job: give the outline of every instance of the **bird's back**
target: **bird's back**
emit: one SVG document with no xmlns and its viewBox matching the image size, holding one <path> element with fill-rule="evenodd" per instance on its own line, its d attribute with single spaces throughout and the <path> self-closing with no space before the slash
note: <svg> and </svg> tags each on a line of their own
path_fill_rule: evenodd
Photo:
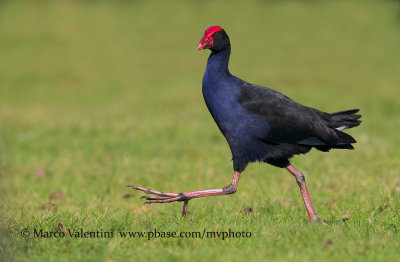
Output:
<svg viewBox="0 0 400 262">
<path fill-rule="evenodd" d="M 359 124 L 359 115 L 354 115 L 358 110 L 349 110 L 331 114 L 323 112 L 313 108 L 304 106 L 275 90 L 252 84 L 235 77 L 232 76 L 214 81 L 203 81 L 203 94 L 209 110 L 221 131 L 228 141 L 234 158 L 241 158 L 245 161 L 265 161 L 269 159 L 287 159 L 296 154 L 306 153 L 313 147 L 323 151 L 328 151 L 332 148 L 339 148 L 352 149 L 351 143 L 356 143 L 350 135 L 339 131 L 340 128 L 350 128 Z"/>
</svg>

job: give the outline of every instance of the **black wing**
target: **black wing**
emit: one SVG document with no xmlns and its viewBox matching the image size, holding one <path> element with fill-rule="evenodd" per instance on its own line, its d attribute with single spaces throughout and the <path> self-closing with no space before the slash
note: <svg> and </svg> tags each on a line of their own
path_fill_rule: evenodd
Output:
<svg viewBox="0 0 400 262">
<path fill-rule="evenodd" d="M 329 118 L 330 114 L 308 107 L 302 105 L 282 94 L 274 90 L 256 85 L 244 81 L 241 85 L 241 93 L 239 98 L 239 102 L 247 112 L 262 116 L 268 123 L 270 128 L 263 137 L 258 138 L 270 143 L 284 143 L 310 145 L 335 145 L 343 143 L 354 143 L 355 141 L 352 137 L 329 126 L 329 123 L 325 120 Z"/>
</svg>

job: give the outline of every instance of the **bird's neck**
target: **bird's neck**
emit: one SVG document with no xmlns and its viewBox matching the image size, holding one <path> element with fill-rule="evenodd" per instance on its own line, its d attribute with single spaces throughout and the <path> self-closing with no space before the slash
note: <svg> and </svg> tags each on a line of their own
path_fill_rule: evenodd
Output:
<svg viewBox="0 0 400 262">
<path fill-rule="evenodd" d="M 206 73 L 227 75 L 228 73 L 229 75 L 229 71 L 228 67 L 231 49 L 230 47 L 229 47 L 219 51 L 212 51 L 212 52 L 209 57 L 207 64 Z"/>
</svg>

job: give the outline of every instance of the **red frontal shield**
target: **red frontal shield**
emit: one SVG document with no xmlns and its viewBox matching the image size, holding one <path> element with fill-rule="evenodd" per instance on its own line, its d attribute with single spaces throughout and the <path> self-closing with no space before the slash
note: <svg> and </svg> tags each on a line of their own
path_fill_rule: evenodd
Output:
<svg viewBox="0 0 400 262">
<path fill-rule="evenodd" d="M 213 46 L 213 42 L 212 35 L 217 32 L 222 30 L 223 29 L 219 26 L 210 26 L 205 32 L 203 37 L 200 41 L 197 48 L 199 50 L 201 50 L 214 47 Z"/>
</svg>

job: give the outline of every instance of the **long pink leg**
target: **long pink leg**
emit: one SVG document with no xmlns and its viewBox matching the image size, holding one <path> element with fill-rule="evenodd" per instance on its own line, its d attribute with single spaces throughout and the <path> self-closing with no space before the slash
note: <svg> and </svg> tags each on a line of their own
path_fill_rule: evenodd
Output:
<svg viewBox="0 0 400 262">
<path fill-rule="evenodd" d="M 186 216 L 188 205 L 188 201 L 194 198 L 222 195 L 232 194 L 237 191 L 240 174 L 239 172 L 235 171 L 233 175 L 232 183 L 229 185 L 223 188 L 210 189 L 193 191 L 185 191 L 181 193 L 174 193 L 162 192 L 133 185 L 127 186 L 144 192 L 147 194 L 152 194 L 161 197 L 157 198 L 158 197 L 142 196 L 147 199 L 146 204 L 157 203 L 166 203 L 178 201 L 184 201 L 184 205 L 182 211 L 182 216 Z"/>
<path fill-rule="evenodd" d="M 307 189 L 307 188 L 304 175 L 290 164 L 285 168 L 295 177 L 300 189 L 301 194 L 306 208 L 310 221 L 314 223 L 319 221 L 319 218 L 317 217 L 312 204 L 309 193 Z"/>
</svg>

